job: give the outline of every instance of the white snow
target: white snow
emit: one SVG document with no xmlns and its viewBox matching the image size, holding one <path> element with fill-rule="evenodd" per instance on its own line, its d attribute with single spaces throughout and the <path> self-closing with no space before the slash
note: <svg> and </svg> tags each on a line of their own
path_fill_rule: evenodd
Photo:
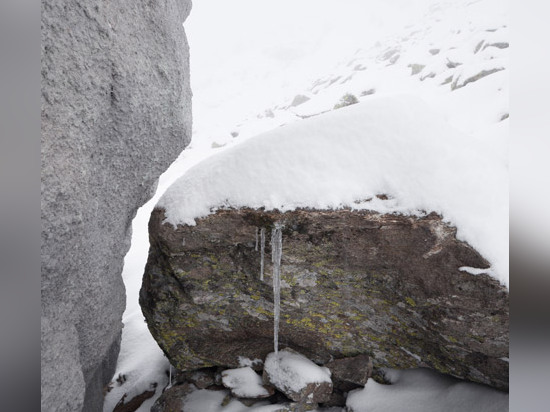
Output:
<svg viewBox="0 0 550 412">
<path fill-rule="evenodd" d="M 392 96 L 375 98 L 267 132 L 206 160 L 190 170 L 168 189 L 157 205 L 166 209 L 167 221 L 173 224 L 195 225 L 195 219 L 206 216 L 219 208 L 261 207 L 286 211 L 301 207 L 324 209 L 348 208 L 373 210 L 383 213 L 398 213 L 418 215 L 435 211 L 458 228 L 458 238 L 466 241 L 488 258 L 498 279 L 508 284 L 508 249 L 494 238 L 506 235 L 508 216 L 507 199 L 508 179 L 506 165 L 473 138 L 456 130 L 422 100 L 412 96 Z M 376 198 L 376 194 L 388 194 L 391 200 L 383 201 Z"/>
<path fill-rule="evenodd" d="M 280 405 L 273 405 L 266 402 L 260 402 L 255 404 L 251 407 L 247 407 L 239 401 L 235 399 L 224 405 L 224 400 L 228 394 L 226 391 L 199 390 L 193 392 L 187 396 L 182 409 L 186 412 L 249 412 L 271 412 L 280 411 Z"/>
<path fill-rule="evenodd" d="M 498 412 L 507 411 L 509 398 L 508 394 L 481 385 L 465 382 L 425 369 L 397 370 L 387 369 L 385 375 L 390 381 L 392 385 L 382 385 L 370 379 L 364 388 L 353 391 L 348 394 L 346 405 L 355 412 L 442 412 Z"/>
<path fill-rule="evenodd" d="M 122 340 L 126 348 L 120 352 L 116 370 L 113 381 L 120 375 L 125 375 L 125 382 L 121 384 L 115 381 L 111 390 L 106 394 L 103 411 L 108 412 L 112 411 L 120 399 L 127 393 L 126 402 L 145 391 L 153 389 L 152 383 L 157 383 L 156 392 L 157 396 L 149 399 L 143 403 L 142 408 L 147 411 L 151 408 L 156 398 L 160 395 L 162 388 L 169 384 L 166 372 L 169 368 L 169 363 L 148 330 L 141 313 L 135 313 L 125 319 L 126 325 L 122 331 Z"/>
<path fill-rule="evenodd" d="M 299 392 L 309 384 L 314 383 L 331 382 L 331 373 L 329 369 L 325 367 L 320 367 L 302 355 L 293 351 L 284 349 L 276 353 L 270 353 L 266 358 L 264 366 L 264 370 L 267 374 L 271 383 L 276 387 L 284 390 L 289 390 L 293 392 Z"/>
<path fill-rule="evenodd" d="M 458 268 L 460 269 L 458 270 L 463 271 L 469 273 L 473 275 L 486 274 L 490 274 L 491 272 L 491 270 L 489 269 L 477 268 L 465 266 L 463 266 Z"/>
<path fill-rule="evenodd" d="M 262 383 L 262 378 L 249 366 L 235 369 L 229 369 L 222 372 L 222 379 L 223 385 L 231 390 L 237 397 L 246 398 L 256 398 L 269 396 L 269 392 L 264 387 Z"/>
<path fill-rule="evenodd" d="M 263 365 L 263 361 L 262 360 L 257 358 L 252 360 L 246 357 L 240 356 L 238 358 L 239 365 L 240 367 L 244 367 L 248 366 L 251 367 L 255 365 Z"/>
</svg>

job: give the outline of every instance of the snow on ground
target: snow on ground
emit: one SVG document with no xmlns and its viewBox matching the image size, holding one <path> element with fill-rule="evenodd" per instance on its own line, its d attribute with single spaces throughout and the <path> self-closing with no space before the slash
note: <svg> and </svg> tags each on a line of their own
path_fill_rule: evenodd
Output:
<svg viewBox="0 0 550 412">
<path fill-rule="evenodd" d="M 280 411 L 280 406 L 276 405 L 272 405 L 267 402 L 260 402 L 251 407 L 248 407 L 236 399 L 231 400 L 228 404 L 224 404 L 224 401 L 229 392 L 226 391 L 199 390 L 190 394 L 186 399 L 184 403 L 183 409 L 186 412 L 267 412 L 273 412 Z"/>
<path fill-rule="evenodd" d="M 280 389 L 284 388 L 285 393 L 288 391 L 298 393 L 309 384 L 314 383 L 331 382 L 331 373 L 329 369 L 325 367 L 320 367 L 302 355 L 296 352 L 287 350 L 283 350 L 268 354 L 265 361 L 264 369 L 269 377 L 269 381 L 276 387 Z"/>
<path fill-rule="evenodd" d="M 111 412 L 123 393 L 134 394 L 148 390 L 154 381 L 162 389 L 169 381 L 164 373 L 168 368 L 168 363 L 146 328 L 138 302 L 138 294 L 148 251 L 147 223 L 153 207 L 170 184 L 200 161 L 242 143 L 258 134 L 331 110 L 344 94 L 352 93 L 363 103 L 383 95 L 408 94 L 419 97 L 453 127 L 466 135 L 478 152 L 492 155 L 487 164 L 499 163 L 503 169 L 507 167 L 508 152 L 509 106 L 508 101 L 509 3 L 498 0 L 343 0 L 337 3 L 321 0 L 281 0 L 277 2 L 254 0 L 202 0 L 194 3 L 192 12 L 185 24 L 191 50 L 191 79 L 193 91 L 193 141 L 161 178 L 155 197 L 139 210 L 133 222 L 132 246 L 125 259 L 123 275 L 127 291 L 127 307 L 123 319 L 125 325 L 118 365 L 113 380 L 120 374 L 126 375 L 126 381 L 121 387 L 114 381 L 113 390 L 107 394 L 104 411 Z M 503 225 L 493 236 L 495 250 L 508 249 L 508 227 Z M 479 74 L 480 69 L 491 74 L 457 88 L 464 80 Z M 158 389 L 155 397 L 145 402 L 137 411 L 146 412 L 160 393 Z M 499 269 L 499 278 L 506 269 L 504 260 L 499 264 L 488 256 Z M 495 214 L 505 214 L 507 200 Z M 298 95 L 306 96 L 305 102 L 295 99 Z"/>
<path fill-rule="evenodd" d="M 382 385 L 370 379 L 364 388 L 349 392 L 346 404 L 353 412 L 420 412 L 500 412 L 508 410 L 508 395 L 499 391 L 477 384 L 466 383 L 457 379 L 426 369 L 397 370 L 387 369 L 385 376 L 393 384 L 389 385 Z"/>
</svg>

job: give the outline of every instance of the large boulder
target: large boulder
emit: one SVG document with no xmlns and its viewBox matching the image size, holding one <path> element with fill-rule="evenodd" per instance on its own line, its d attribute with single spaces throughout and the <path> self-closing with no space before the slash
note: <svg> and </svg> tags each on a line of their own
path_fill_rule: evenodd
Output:
<svg viewBox="0 0 550 412">
<path fill-rule="evenodd" d="M 264 359 L 273 349 L 274 304 L 272 282 L 271 244 L 266 241 L 265 277 L 260 281 L 261 247 L 257 247 L 258 228 L 264 228 L 267 240 L 276 222 L 283 223 L 281 314 L 279 337 L 280 346 L 295 349 L 322 366 L 334 360 L 368 354 L 376 370 L 381 367 L 402 368 L 427 367 L 455 376 L 506 390 L 508 386 L 508 331 L 509 321 L 508 290 L 488 273 L 472 275 L 464 267 L 485 269 L 489 263 L 469 245 L 456 239 L 456 229 L 444 222 L 439 215 L 412 216 L 364 211 L 300 209 L 283 213 L 256 209 L 223 209 L 197 220 L 195 225 L 172 225 L 165 221 L 165 211 L 159 207 L 153 211 L 149 225 L 151 247 L 140 294 L 140 303 L 151 332 L 174 366 L 184 370 L 216 365 L 238 367 L 240 355 L 252 359 Z"/>
<path fill-rule="evenodd" d="M 152 196 L 158 178 L 191 139 L 191 95 L 189 81 L 188 47 L 182 23 L 190 12 L 191 0 L 136 1 L 130 0 L 111 2 L 93 0 L 51 1 L 42 1 L 42 174 L 41 178 L 42 242 L 42 348 L 42 411 L 101 411 L 103 402 L 102 390 L 113 374 L 119 350 L 125 295 L 121 274 L 123 259 L 129 247 L 132 220 L 138 208 Z"/>
</svg>

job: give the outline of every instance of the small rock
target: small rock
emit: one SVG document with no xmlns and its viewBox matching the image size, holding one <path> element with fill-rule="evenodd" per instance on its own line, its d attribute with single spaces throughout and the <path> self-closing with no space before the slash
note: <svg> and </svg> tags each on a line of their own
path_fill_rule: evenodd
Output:
<svg viewBox="0 0 550 412">
<path fill-rule="evenodd" d="M 375 93 L 377 91 L 373 88 L 366 90 L 360 93 L 362 94 L 359 95 L 364 96 L 371 95 Z"/>
<path fill-rule="evenodd" d="M 276 353 L 270 353 L 265 360 L 264 373 L 264 382 L 274 385 L 279 390 L 292 400 L 302 404 L 311 404 L 327 402 L 330 398 L 333 389 L 333 385 L 330 376 L 330 370 L 324 367 L 320 367 L 302 355 L 290 349 L 285 349 Z"/>
<path fill-rule="evenodd" d="M 504 49 L 509 47 L 509 43 L 505 42 L 497 42 L 495 43 L 485 44 L 483 48 L 484 49 L 486 49 L 488 47 L 495 47 L 500 49 Z"/>
<path fill-rule="evenodd" d="M 183 400 L 187 395 L 195 390 L 195 387 L 191 384 L 185 383 L 185 384 L 174 386 L 165 390 L 162 395 L 158 398 L 151 408 L 151 412 L 164 412 L 181 411 L 183 406 Z"/>
<path fill-rule="evenodd" d="M 151 391 L 146 391 L 134 397 L 130 401 L 124 402 L 127 396 L 125 393 L 113 410 L 113 412 L 133 412 L 137 410 L 142 404 L 146 400 L 150 398 L 155 394 L 155 390 L 149 390 Z"/>
<path fill-rule="evenodd" d="M 400 56 L 401 55 L 397 54 L 393 56 L 389 59 L 389 64 L 387 65 L 391 65 L 395 64 L 400 57 Z"/>
<path fill-rule="evenodd" d="M 296 95 L 290 105 L 292 107 L 294 107 L 302 104 L 310 100 L 311 99 L 307 96 L 299 94 L 300 95 Z"/>
<path fill-rule="evenodd" d="M 222 383 L 226 388 L 230 389 L 233 396 L 240 398 L 252 398 L 250 399 L 265 398 L 274 394 L 274 389 L 269 386 L 264 386 L 262 383 L 262 378 L 249 366 L 235 369 L 229 369 L 222 372 Z"/>
<path fill-rule="evenodd" d="M 335 387 L 337 387 L 341 390 L 346 392 L 350 390 L 355 389 L 359 386 L 364 386 L 371 375 L 373 366 L 372 361 L 369 356 L 365 354 L 362 354 L 357 356 L 348 358 L 336 359 L 324 365 L 331 371 L 331 376 Z"/>
<path fill-rule="evenodd" d="M 343 392 L 342 391 L 335 388 L 332 393 L 330 399 L 326 402 L 323 403 L 323 408 L 334 407 L 345 407 L 346 401 L 346 397 L 347 393 Z"/>
<path fill-rule="evenodd" d="M 211 386 L 216 384 L 215 380 L 216 376 L 216 368 L 205 368 L 192 371 L 176 371 L 174 378 L 175 383 L 191 383 L 200 389 L 205 389 Z"/>
<path fill-rule="evenodd" d="M 449 68 L 455 68 L 463 64 L 459 62 L 450 61 L 452 60 L 447 59 L 446 67 L 447 66 Z"/>
<path fill-rule="evenodd" d="M 410 64 L 407 66 L 411 68 L 411 75 L 415 75 L 419 73 L 424 69 L 425 65 L 419 64 Z"/>
</svg>

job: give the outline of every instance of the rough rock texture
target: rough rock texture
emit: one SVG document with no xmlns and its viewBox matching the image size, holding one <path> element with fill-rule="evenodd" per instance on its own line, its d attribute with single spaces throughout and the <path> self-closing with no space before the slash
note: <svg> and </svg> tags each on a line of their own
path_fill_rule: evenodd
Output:
<svg viewBox="0 0 550 412">
<path fill-rule="evenodd" d="M 336 359 L 329 362 L 325 365 L 331 372 L 331 378 L 335 387 L 344 392 L 347 392 L 351 390 L 365 385 L 372 373 L 373 363 L 367 354 L 362 354 L 355 357 Z"/>
<path fill-rule="evenodd" d="M 332 382 L 310 382 L 303 387 L 298 391 L 294 391 L 287 386 L 277 387 L 277 389 L 290 399 L 301 405 L 316 405 L 319 403 L 329 402 L 333 389 Z M 264 369 L 264 381 L 270 384 L 269 374 Z"/>
<path fill-rule="evenodd" d="M 263 380 L 265 384 L 273 386 L 291 400 L 300 405 L 316 405 L 319 403 L 327 402 L 330 398 L 333 390 L 333 386 L 330 376 L 330 371 L 326 368 L 319 367 L 299 353 L 290 348 L 286 348 L 276 353 L 269 354 L 265 361 L 263 373 Z"/>
<path fill-rule="evenodd" d="M 48 0 L 42 2 L 42 174 L 41 178 L 42 242 L 42 340 L 41 351 L 43 411 L 102 411 L 102 387 L 112 376 L 119 349 L 125 296 L 121 273 L 124 256 L 129 247 L 131 223 L 137 209 L 152 196 L 158 178 L 191 139 L 191 95 L 189 84 L 188 47 L 182 23 L 190 11 L 191 3 L 187 0 L 138 1 Z"/>
<path fill-rule="evenodd" d="M 467 244 L 456 240 L 455 229 L 447 225 L 435 213 L 421 218 L 344 210 L 330 211 L 299 210 L 282 214 L 248 209 L 219 211 L 197 221 L 196 226 L 174 226 L 164 223 L 164 210 L 156 209 L 152 214 L 149 226 L 151 246 L 140 296 L 140 302 L 151 332 L 173 364 L 182 370 L 214 365 L 238 366 L 238 356 L 263 359 L 273 349 L 273 315 L 272 266 L 269 254 L 265 257 L 265 281 L 260 281 L 260 252 L 255 250 L 256 227 L 266 227 L 267 239 L 275 221 L 284 223 L 283 238 L 280 346 L 295 349 L 322 366 L 331 360 L 368 354 L 375 367 L 408 368 L 420 366 L 503 389 L 508 387 L 508 346 L 509 309 L 507 289 L 487 274 L 474 275 L 458 270 L 463 266 L 486 269 L 488 263 Z M 271 247 L 268 241 L 265 249 L 270 253 Z"/>
<path fill-rule="evenodd" d="M 155 392 L 155 388 L 154 390 L 145 391 L 129 400 L 125 399 L 127 398 L 126 393 L 122 398 L 117 404 L 113 410 L 113 412 L 134 412 L 148 399 L 154 396 Z"/>
<path fill-rule="evenodd" d="M 171 412 L 182 411 L 184 401 L 186 396 L 190 393 L 195 389 L 193 385 L 185 383 L 185 384 L 174 386 L 165 390 L 159 398 L 155 402 L 151 408 L 151 412 Z"/>
<path fill-rule="evenodd" d="M 216 383 L 216 375 L 219 375 L 216 370 L 218 368 L 205 368 L 200 370 L 192 371 L 183 371 L 175 370 L 174 372 L 173 379 L 177 384 L 188 383 L 194 384 L 198 389 L 204 389 L 214 385 L 217 383 L 221 385 L 221 375 L 220 377 L 220 381 Z"/>
</svg>

